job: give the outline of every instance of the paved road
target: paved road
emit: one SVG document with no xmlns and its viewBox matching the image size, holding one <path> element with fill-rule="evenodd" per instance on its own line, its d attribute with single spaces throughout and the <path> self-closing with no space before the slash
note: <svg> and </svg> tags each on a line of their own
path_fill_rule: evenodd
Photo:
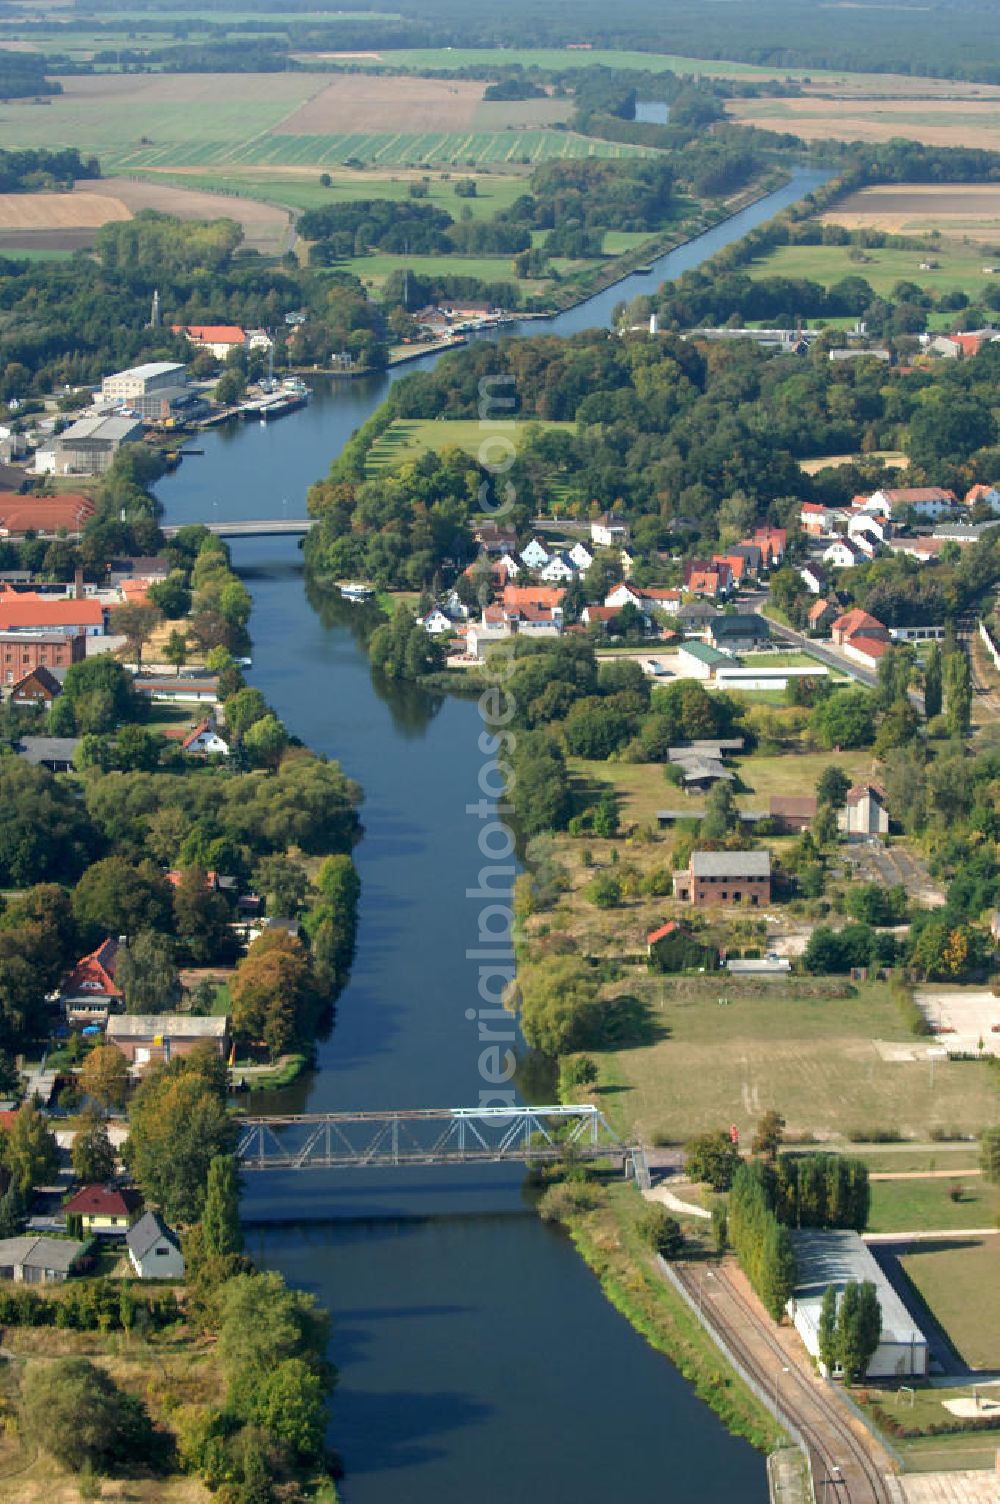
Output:
<svg viewBox="0 0 1000 1504">
<path fill-rule="evenodd" d="M 800 1431 L 809 1450 L 818 1504 L 892 1504 L 898 1496 L 885 1480 L 890 1461 L 861 1425 L 851 1418 L 832 1388 L 804 1365 L 800 1341 L 795 1331 L 776 1327 L 759 1304 L 734 1262 L 729 1259 L 709 1271 L 704 1265 L 678 1264 L 672 1268 L 702 1312 L 702 1319 L 716 1329 L 726 1345 L 767 1396 L 777 1395 L 777 1403 L 768 1406 Z"/>
</svg>

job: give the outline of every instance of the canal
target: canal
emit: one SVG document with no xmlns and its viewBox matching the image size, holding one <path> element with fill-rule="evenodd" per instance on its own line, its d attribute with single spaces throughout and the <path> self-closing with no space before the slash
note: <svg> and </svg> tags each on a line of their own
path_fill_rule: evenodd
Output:
<svg viewBox="0 0 1000 1504">
<path fill-rule="evenodd" d="M 334 1315 L 332 1356 L 341 1370 L 330 1435 L 344 1455 L 348 1504 L 506 1504 L 514 1491 L 531 1500 L 686 1504 L 759 1503 L 768 1497 L 762 1457 L 728 1433 L 665 1359 L 653 1352 L 613 1309 L 565 1236 L 539 1220 L 525 1201 L 522 1174 L 509 1167 L 248 1176 L 243 1202 L 251 1254 L 315 1294 Z M 476 983 L 479 902 L 467 898 L 483 866 L 477 817 L 480 723 L 475 704 L 427 694 L 410 685 L 375 686 L 349 605 L 306 593 L 297 546 L 291 540 L 261 539 L 236 543 L 233 560 L 253 594 L 254 682 L 306 744 L 338 761 L 365 786 L 364 839 L 355 854 L 363 883 L 357 959 L 331 1035 L 319 1048 L 315 1073 L 284 1095 L 289 1110 L 476 1105 L 480 1089 Z M 206 433 L 203 456 L 190 458 L 158 487 L 169 523 L 303 514 L 307 488 L 383 398 L 393 376 L 320 386 L 309 407 L 281 422 Z M 803 169 L 786 188 L 657 262 L 653 276 L 633 277 L 549 322 L 524 329 L 565 333 L 607 322 L 614 304 L 689 268 L 825 179 Z"/>
</svg>

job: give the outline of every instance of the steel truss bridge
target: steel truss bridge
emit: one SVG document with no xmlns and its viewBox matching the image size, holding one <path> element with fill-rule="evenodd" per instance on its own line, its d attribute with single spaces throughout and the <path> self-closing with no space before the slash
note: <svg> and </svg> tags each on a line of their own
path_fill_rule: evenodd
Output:
<svg viewBox="0 0 1000 1504">
<path fill-rule="evenodd" d="M 442 1165 L 466 1163 L 545 1163 L 569 1157 L 581 1160 L 614 1159 L 642 1178 L 646 1160 L 640 1148 L 621 1140 L 594 1105 L 562 1106 L 534 1107 L 456 1108 L 351 1112 L 242 1118 L 237 1157 L 244 1170 L 294 1170 Z"/>
</svg>

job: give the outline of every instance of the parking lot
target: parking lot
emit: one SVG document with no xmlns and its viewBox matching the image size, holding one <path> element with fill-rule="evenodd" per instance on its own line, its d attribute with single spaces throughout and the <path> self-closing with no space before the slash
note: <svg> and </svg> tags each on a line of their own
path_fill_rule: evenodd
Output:
<svg viewBox="0 0 1000 1504">
<path fill-rule="evenodd" d="M 1000 1057 L 1000 999 L 986 989 L 922 990 L 915 993 L 915 999 L 941 1040 L 941 1044 L 950 1052 L 967 1053 L 983 1053 Z"/>
</svg>

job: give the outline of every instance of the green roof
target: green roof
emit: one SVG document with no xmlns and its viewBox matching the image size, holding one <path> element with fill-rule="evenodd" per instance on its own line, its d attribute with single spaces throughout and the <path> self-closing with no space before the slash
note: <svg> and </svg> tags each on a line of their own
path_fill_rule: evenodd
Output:
<svg viewBox="0 0 1000 1504">
<path fill-rule="evenodd" d="M 733 664 L 735 660 L 729 655 L 699 640 L 692 640 L 683 642 L 679 650 L 688 653 L 699 661 L 711 667 L 723 664 Z"/>
</svg>

